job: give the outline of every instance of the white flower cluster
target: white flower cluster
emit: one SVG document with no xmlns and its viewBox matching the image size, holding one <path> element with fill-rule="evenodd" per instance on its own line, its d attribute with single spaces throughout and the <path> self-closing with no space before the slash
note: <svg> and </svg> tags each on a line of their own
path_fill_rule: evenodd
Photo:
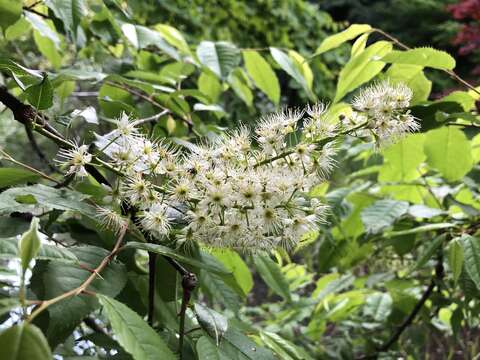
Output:
<svg viewBox="0 0 480 360">
<path fill-rule="evenodd" d="M 391 138 L 396 139 L 403 133 L 417 129 L 418 125 L 406 109 L 411 98 L 411 92 L 406 86 L 381 83 L 361 92 L 353 103 L 355 118 L 348 126 L 329 121 L 326 107 L 320 103 L 304 111 L 290 110 L 265 116 L 252 131 L 244 127 L 201 145 L 189 144 L 186 151 L 177 150 L 163 142 L 149 140 L 137 127 L 138 122 L 131 121 L 124 114 L 116 123 L 116 128 L 110 133 L 97 137 L 96 146 L 108 159 L 109 166 L 122 175 L 113 192 L 139 210 L 139 223 L 145 230 L 158 237 L 175 235 L 179 243 L 199 242 L 207 246 L 232 248 L 252 252 L 271 249 L 280 246 L 289 249 L 296 247 L 304 234 L 315 229 L 325 218 L 326 206 L 317 199 L 307 197 L 308 190 L 325 179 L 334 165 L 334 140 L 340 134 L 347 134 L 349 130 L 373 132 L 375 137 L 384 141 Z M 70 172 L 85 173 L 84 165 L 92 161 L 92 156 L 82 147 L 62 153 Z M 124 220 L 108 208 L 99 211 L 107 225 L 114 229 L 120 229 Z"/>
<path fill-rule="evenodd" d="M 411 89 L 403 84 L 391 84 L 387 81 L 383 81 L 365 89 L 361 90 L 358 96 L 354 98 L 352 105 L 354 110 L 351 116 L 346 119 L 348 122 L 357 124 L 367 122 L 366 130 L 367 128 L 375 138 L 377 145 L 381 146 L 390 144 L 396 141 L 407 133 L 416 131 L 421 127 L 408 110 L 413 93 Z"/>
</svg>

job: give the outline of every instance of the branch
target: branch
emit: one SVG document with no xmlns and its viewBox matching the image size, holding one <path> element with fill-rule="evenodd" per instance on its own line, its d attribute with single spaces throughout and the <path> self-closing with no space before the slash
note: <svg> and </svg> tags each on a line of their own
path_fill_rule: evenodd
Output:
<svg viewBox="0 0 480 360">
<path fill-rule="evenodd" d="M 151 327 L 153 323 L 155 300 L 155 296 L 156 274 L 156 264 L 157 254 L 152 252 L 148 252 L 149 264 L 149 279 L 148 302 L 148 322 Z"/>
<path fill-rule="evenodd" d="M 110 262 L 116 254 L 120 248 L 127 230 L 127 226 L 125 226 L 120 232 L 117 240 L 113 249 L 101 262 L 93 271 L 92 269 L 91 275 L 79 286 L 54 298 L 47 300 L 42 301 L 39 306 L 35 308 L 27 320 L 29 322 L 30 322 L 43 311 L 50 306 L 60 301 L 68 298 L 74 296 L 76 296 L 85 292 L 89 286 L 104 269 Z"/>
</svg>

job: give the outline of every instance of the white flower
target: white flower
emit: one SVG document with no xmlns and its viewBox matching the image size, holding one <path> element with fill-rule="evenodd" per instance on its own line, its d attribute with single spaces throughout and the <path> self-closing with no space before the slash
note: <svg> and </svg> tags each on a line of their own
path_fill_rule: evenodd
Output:
<svg viewBox="0 0 480 360">
<path fill-rule="evenodd" d="M 168 235 L 171 227 L 167 213 L 168 208 L 165 204 L 161 203 L 154 203 L 149 209 L 144 211 L 140 216 L 141 225 L 147 230 L 154 233 L 159 236 Z"/>
<path fill-rule="evenodd" d="M 109 229 L 117 233 L 128 225 L 128 220 L 124 218 L 119 214 L 113 210 L 108 208 L 101 207 L 97 206 L 96 209 L 97 216 L 103 228 Z"/>
<path fill-rule="evenodd" d="M 72 149 L 61 149 L 59 152 L 59 156 L 64 160 L 57 160 L 61 165 L 70 167 L 65 175 L 70 175 L 74 174 L 83 177 L 89 175 L 84 167 L 92 161 L 92 155 L 88 151 L 88 146 L 86 145 L 79 146 L 75 144 Z"/>
</svg>

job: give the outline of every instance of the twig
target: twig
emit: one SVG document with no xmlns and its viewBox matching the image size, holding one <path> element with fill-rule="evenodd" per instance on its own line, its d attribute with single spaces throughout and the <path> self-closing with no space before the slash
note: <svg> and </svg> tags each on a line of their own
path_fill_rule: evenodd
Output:
<svg viewBox="0 0 480 360">
<path fill-rule="evenodd" d="M 94 318 L 90 317 L 86 317 L 83 321 L 85 324 L 86 325 L 95 332 L 98 333 L 102 334 L 107 335 L 107 332 L 102 327 L 97 324 Z"/>
<path fill-rule="evenodd" d="M 120 248 L 122 243 L 128 227 L 126 226 L 121 229 L 117 240 L 113 249 L 112 250 L 91 273 L 91 275 L 79 286 L 58 296 L 51 299 L 42 301 L 40 305 L 33 310 L 31 314 L 27 319 L 28 322 L 30 322 L 37 316 L 47 308 L 52 305 L 58 302 L 73 296 L 76 296 L 86 291 L 89 286 L 104 269 L 108 265 L 112 259 L 116 254 Z"/>
<path fill-rule="evenodd" d="M 23 10 L 34 14 L 41 17 L 45 19 L 49 19 L 49 16 L 42 13 L 38 11 L 28 7 L 23 7 Z"/>
<path fill-rule="evenodd" d="M 9 154 L 0 148 L 0 155 L 5 158 L 4 159 L 22 167 L 28 170 L 29 171 L 34 173 L 44 178 L 57 184 L 58 185 L 62 183 L 39 170 L 21 162 L 15 159 Z"/>
</svg>

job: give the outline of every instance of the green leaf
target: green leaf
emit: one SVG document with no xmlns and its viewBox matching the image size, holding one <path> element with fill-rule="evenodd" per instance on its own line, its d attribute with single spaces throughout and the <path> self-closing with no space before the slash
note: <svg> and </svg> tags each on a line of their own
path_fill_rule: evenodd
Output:
<svg viewBox="0 0 480 360">
<path fill-rule="evenodd" d="M 288 341 L 274 332 L 264 331 L 260 331 L 260 337 L 262 341 L 268 347 L 275 352 L 278 357 L 283 360 L 314 360 L 301 348 L 296 346 L 292 342 Z"/>
<path fill-rule="evenodd" d="M 289 56 L 279 49 L 271 47 L 270 52 L 273 58 L 277 64 L 303 87 L 307 92 L 310 96 L 311 92 L 306 78 L 305 78 L 301 68 L 300 68 L 295 60 Z"/>
<path fill-rule="evenodd" d="M 335 48 L 348 41 L 353 39 L 362 34 L 371 30 L 371 26 L 367 24 L 353 24 L 343 31 L 337 34 L 330 36 L 323 40 L 321 44 L 317 49 L 314 55 L 315 56 Z"/>
<path fill-rule="evenodd" d="M 46 0 L 45 3 L 54 13 L 56 17 L 63 21 L 66 28 L 76 37 L 78 28 L 80 22 L 87 12 L 87 8 L 84 0 Z"/>
<path fill-rule="evenodd" d="M 464 255 L 464 263 L 466 271 L 477 287 L 477 289 L 480 289 L 480 240 L 479 238 L 464 234 L 461 239 L 463 245 Z"/>
<path fill-rule="evenodd" d="M 420 102 L 427 100 L 430 94 L 432 86 L 432 83 L 424 74 L 422 66 L 405 64 L 392 64 L 387 71 L 386 74 L 392 84 L 398 83 L 402 83 L 408 86 L 413 92 L 413 96 L 411 101 L 411 105 L 414 105 Z"/>
<path fill-rule="evenodd" d="M 69 249 L 47 244 L 43 243 L 34 259 L 45 260 L 56 260 L 66 262 L 78 262 L 78 260 L 74 253 L 72 253 Z M 0 238 L 0 258 L 4 258 L 9 259 L 16 257 L 19 253 L 19 240 L 15 237 L 10 238 Z"/>
<path fill-rule="evenodd" d="M 19 246 L 19 255 L 21 260 L 23 272 L 25 272 L 28 268 L 30 261 L 35 258 L 41 246 L 41 242 L 39 232 L 39 218 L 34 217 L 31 222 L 29 230 L 22 235 Z"/>
<path fill-rule="evenodd" d="M 409 272 L 410 273 L 415 270 L 420 268 L 423 267 L 432 256 L 439 247 L 441 247 L 444 242 L 446 238 L 446 234 L 442 234 L 438 236 L 429 244 L 426 244 L 426 248 L 424 252 L 422 253 L 414 266 Z"/>
<path fill-rule="evenodd" d="M 25 93 L 30 104 L 38 110 L 44 110 L 50 108 L 53 104 L 53 88 L 51 84 L 46 75 L 45 76 L 42 81 L 36 84 L 32 85 L 25 89 Z"/>
<path fill-rule="evenodd" d="M 241 100 L 249 107 L 251 107 L 253 102 L 253 95 L 251 91 L 249 86 L 248 79 L 243 69 L 237 68 L 230 72 L 228 78 L 228 82 L 231 86 L 234 91 Z"/>
<path fill-rule="evenodd" d="M 424 146 L 424 150 L 427 156 L 427 164 L 436 169 L 449 181 L 454 181 L 462 179 L 472 168 L 473 164 L 471 145 L 464 133 L 456 127 L 448 126 L 432 130 L 427 133 Z"/>
<path fill-rule="evenodd" d="M 222 360 L 218 348 L 213 341 L 206 336 L 201 336 L 198 340 L 196 344 L 196 348 L 198 356 L 199 359 L 206 360 Z"/>
<path fill-rule="evenodd" d="M 237 291 L 225 281 L 225 279 L 211 272 L 201 270 L 200 275 L 200 286 L 203 292 L 207 294 L 209 298 L 212 302 L 219 303 L 235 313 L 239 311 L 241 299 Z"/>
<path fill-rule="evenodd" d="M 360 54 L 366 48 L 366 44 L 368 40 L 368 38 L 370 34 L 368 33 L 361 35 L 353 44 L 351 50 L 351 56 L 352 58 Z"/>
<path fill-rule="evenodd" d="M 204 94 L 208 96 L 212 103 L 216 103 L 219 97 L 222 92 L 222 86 L 217 77 L 212 74 L 213 73 L 209 72 L 202 72 L 199 77 L 198 82 L 198 87 L 200 91 Z"/>
<path fill-rule="evenodd" d="M 423 151 L 423 146 L 424 138 L 423 134 L 411 134 L 383 151 L 384 163 L 380 168 L 378 180 L 382 182 L 406 182 L 414 180 L 421 176 L 418 170 L 419 165 L 424 161 L 426 157 Z"/>
<path fill-rule="evenodd" d="M 199 59 L 200 63 L 209 69 L 221 79 L 226 79 L 230 72 L 240 63 L 240 50 L 234 45 L 227 42 L 223 42 L 202 41 L 197 48 L 196 53 Z"/>
<path fill-rule="evenodd" d="M 462 241 L 458 238 L 451 240 L 448 252 L 448 258 L 450 269 L 451 269 L 453 278 L 455 283 L 457 283 L 463 268 L 464 260 L 464 250 L 462 245 Z"/>
<path fill-rule="evenodd" d="M 41 331 L 35 326 L 24 322 L 19 325 L 15 325 L 0 333 L 0 358 L 3 360 L 51 360 L 53 357 L 47 342 Z"/>
<path fill-rule="evenodd" d="M 12 168 L 2 167 L 0 170 L 0 188 L 4 188 L 13 185 L 29 182 L 33 182 L 37 180 L 40 176 L 27 170 L 20 168 Z"/>
<path fill-rule="evenodd" d="M 278 79 L 275 73 L 268 62 L 256 51 L 252 50 L 244 50 L 242 53 L 246 69 L 249 75 L 257 87 L 268 96 L 268 97 L 274 104 L 278 105 L 280 98 L 280 87 Z"/>
<path fill-rule="evenodd" d="M 277 358 L 270 351 L 262 347 L 260 347 L 253 341 L 236 329 L 230 328 L 225 334 L 223 340 L 220 345 L 222 352 L 228 355 L 221 360 L 231 359 L 264 360 L 274 360 Z"/>
<path fill-rule="evenodd" d="M 371 233 L 377 233 L 394 224 L 395 221 L 407 212 L 409 206 L 407 202 L 385 199 L 383 200 L 379 200 L 362 210 L 361 214 L 361 218 L 366 230 Z"/>
<path fill-rule="evenodd" d="M 12 25 L 20 19 L 22 12 L 22 1 L 14 0 L 0 0 L 0 26 L 4 32 L 11 25 Z"/>
<path fill-rule="evenodd" d="M 23 212 L 31 212 L 40 207 L 52 209 L 76 211 L 92 218 L 96 218 L 96 212 L 94 207 L 81 201 L 90 196 L 75 191 L 63 188 L 58 189 L 40 184 L 31 186 L 11 188 L 6 190 L 0 194 L 0 213 Z M 26 196 L 30 197 L 33 203 L 22 201 Z"/>
<path fill-rule="evenodd" d="M 107 296 L 101 295 L 96 295 L 103 307 L 107 317 L 110 321 L 111 326 L 117 340 L 124 349 L 136 360 L 156 360 L 160 358 L 167 360 L 175 360 L 176 358 L 165 342 L 139 315 L 122 303 L 115 300 Z"/>
<path fill-rule="evenodd" d="M 390 314 L 392 310 L 392 306 L 393 302 L 392 298 L 389 293 L 376 293 L 369 295 L 366 299 L 364 311 L 365 315 L 372 317 L 374 321 L 379 322 L 386 320 Z"/>
<path fill-rule="evenodd" d="M 38 31 L 34 31 L 34 40 L 36 45 L 38 49 L 49 61 L 52 65 L 53 68 L 57 70 L 61 67 L 62 63 L 62 57 L 55 46 L 54 42 L 47 37 L 42 36 Z"/>
<path fill-rule="evenodd" d="M 178 251 L 176 251 L 163 245 L 147 243 L 135 242 L 129 242 L 122 248 L 124 249 L 133 248 L 152 252 L 166 256 L 187 264 L 209 271 L 213 273 L 221 275 L 226 274 L 232 274 L 222 266 L 219 266 L 214 263 L 209 262 L 205 262 L 179 254 Z"/>
<path fill-rule="evenodd" d="M 228 328 L 228 324 L 227 320 L 224 316 L 219 313 L 200 304 L 196 303 L 195 306 L 195 311 L 196 317 L 201 327 L 212 337 L 216 339 L 217 346 L 224 335 Z"/>
<path fill-rule="evenodd" d="M 58 33 L 54 29 L 53 23 L 50 20 L 46 21 L 39 16 L 30 12 L 25 12 L 25 18 L 31 25 L 35 31 L 42 37 L 49 39 L 58 50 L 61 44 L 61 40 Z"/>
<path fill-rule="evenodd" d="M 294 64 L 302 75 L 305 80 L 307 87 L 307 92 L 311 95 L 313 83 L 313 73 L 309 65 L 308 61 L 302 57 L 299 53 L 293 50 L 289 50 L 288 54 L 291 59 L 292 59 Z"/>
<path fill-rule="evenodd" d="M 176 49 L 169 44 L 162 36 L 159 32 L 150 29 L 144 26 L 130 24 L 124 23 L 121 27 L 122 32 L 131 44 L 138 50 L 143 49 L 149 46 L 154 46 L 160 49 L 166 54 L 171 57 L 177 60 L 180 60 L 180 57 Z"/>
<path fill-rule="evenodd" d="M 445 70 L 450 70 L 454 69 L 456 64 L 454 58 L 446 52 L 427 47 L 422 47 L 404 51 L 394 50 L 384 56 L 381 60 L 390 63 L 406 64 L 415 65 L 419 65 L 424 67 L 428 67 Z"/>
<path fill-rule="evenodd" d="M 356 57 L 350 59 L 341 71 L 340 74 L 337 86 L 337 91 L 335 97 L 334 102 L 338 102 L 340 100 L 347 94 L 358 87 L 374 78 L 385 67 L 385 62 L 379 61 L 380 57 L 390 52 L 392 48 L 392 43 L 385 41 L 378 41 L 368 47 Z"/>
<path fill-rule="evenodd" d="M 254 261 L 259 274 L 265 282 L 274 292 L 282 297 L 289 302 L 291 300 L 291 296 L 288 283 L 282 273 L 279 265 L 275 262 L 268 256 L 264 255 L 258 255 L 254 257 Z"/>
<path fill-rule="evenodd" d="M 249 269 L 238 253 L 232 250 L 224 249 L 226 250 L 220 249 L 222 250 L 213 251 L 214 256 L 225 266 L 225 268 L 232 272 L 234 277 L 236 281 L 242 290 L 245 296 L 250 292 L 253 287 L 253 279 L 251 273 Z"/>
<path fill-rule="evenodd" d="M 175 28 L 169 25 L 163 24 L 159 24 L 154 27 L 165 39 L 169 43 L 178 49 L 182 52 L 186 54 L 190 54 L 190 49 L 185 39 L 181 33 Z"/>
</svg>

